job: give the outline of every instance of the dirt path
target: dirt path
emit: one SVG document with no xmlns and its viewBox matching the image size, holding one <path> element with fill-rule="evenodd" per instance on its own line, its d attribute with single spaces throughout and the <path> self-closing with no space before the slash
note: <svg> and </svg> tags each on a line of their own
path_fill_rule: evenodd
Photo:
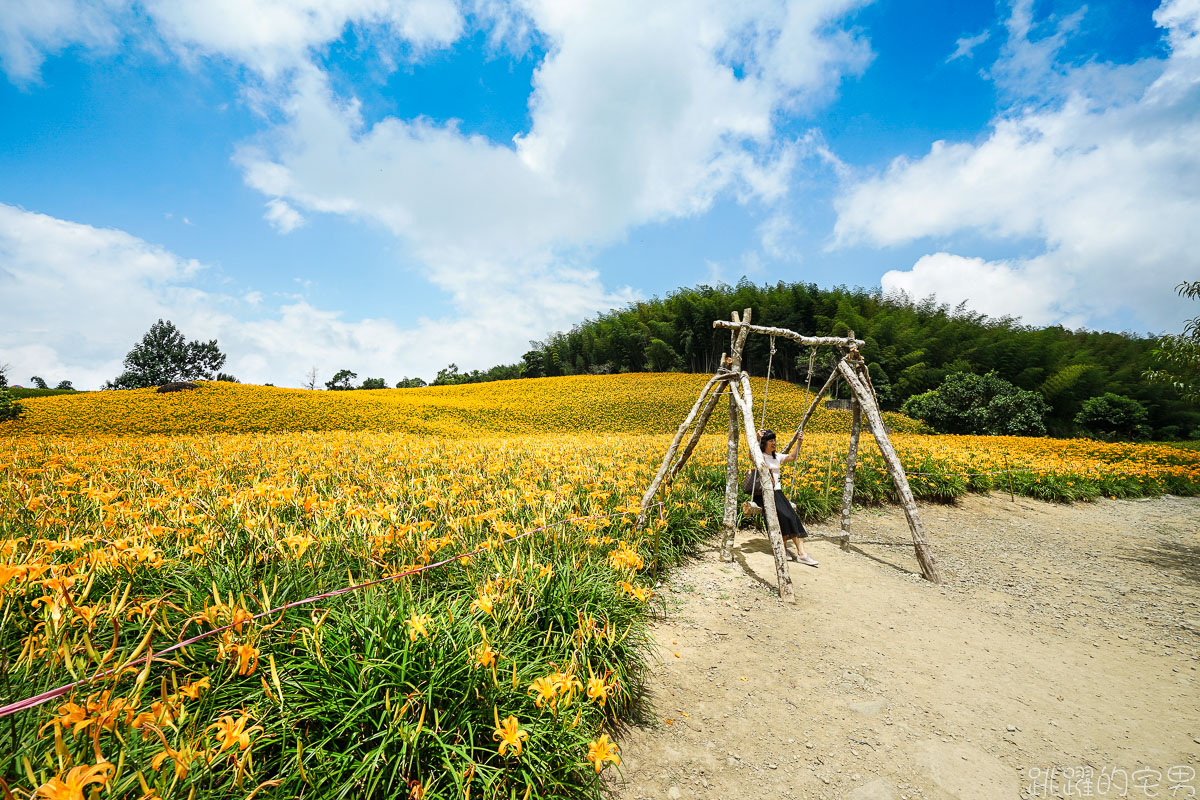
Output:
<svg viewBox="0 0 1200 800">
<path fill-rule="evenodd" d="M 740 531 L 734 564 L 721 563 L 713 550 L 679 571 L 663 589 L 668 611 L 656 628 L 661 662 L 650 685 L 651 723 L 618 731 L 624 771 L 609 780 L 617 798 L 780 797 L 870 800 L 925 798 L 1110 797 L 1196 797 L 1200 786 L 1200 498 L 1174 498 L 1066 506 L 998 495 L 970 496 L 955 506 L 924 505 L 922 513 L 947 580 L 941 588 L 921 580 L 911 548 L 864 545 L 861 552 L 843 552 L 832 542 L 809 545 L 821 567 L 791 566 L 799 603 L 785 608 L 775 595 L 773 562 L 763 534 Z M 907 533 L 901 512 L 889 509 L 857 512 L 853 532 L 861 539 L 903 541 Z M 813 526 L 812 534 L 833 534 L 836 523 Z"/>
</svg>

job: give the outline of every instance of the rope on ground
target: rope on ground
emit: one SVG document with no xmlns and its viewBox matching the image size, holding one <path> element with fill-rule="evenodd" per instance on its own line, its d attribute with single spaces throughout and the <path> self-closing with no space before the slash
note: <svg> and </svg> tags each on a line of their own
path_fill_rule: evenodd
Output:
<svg viewBox="0 0 1200 800">
<path fill-rule="evenodd" d="M 197 635 L 139 659 L 109 669 L 92 676 L 55 688 L 34 696 L 0 707 L 0 719 L 33 708 L 64 695 L 78 687 L 104 678 L 154 659 L 245 623 L 244 619 Z M 249 621 L 255 621 L 268 616 L 282 613 L 292 608 L 445 566 L 461 559 L 469 558 L 489 550 L 491 546 L 482 546 L 472 551 L 459 554 L 441 561 L 362 583 L 341 588 L 288 603 L 252 616 Z M 505 544 L 561 524 L 638 513 L 632 510 L 607 514 L 570 518 L 552 522 L 511 537 Z M 659 507 L 660 519 L 663 513 L 664 500 L 649 507 Z"/>
</svg>

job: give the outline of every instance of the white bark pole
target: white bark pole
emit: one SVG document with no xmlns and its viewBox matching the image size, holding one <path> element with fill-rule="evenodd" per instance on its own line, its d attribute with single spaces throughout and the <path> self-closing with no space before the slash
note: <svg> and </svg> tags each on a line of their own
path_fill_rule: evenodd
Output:
<svg viewBox="0 0 1200 800">
<path fill-rule="evenodd" d="M 849 550 L 850 520 L 851 507 L 853 501 L 856 463 L 861 427 L 862 409 L 861 405 L 856 398 L 852 398 L 852 427 L 846 465 L 846 472 L 843 495 L 841 522 L 842 535 L 840 541 L 842 550 Z"/>
<path fill-rule="evenodd" d="M 728 409 L 728 433 L 726 467 L 726 482 L 720 552 L 721 561 L 730 562 L 734 560 L 732 550 L 735 538 L 737 518 L 737 503 L 739 484 L 738 477 L 738 412 L 732 389 L 733 383 L 729 382 L 731 388 Z M 745 326 L 739 328 L 731 348 L 729 368 L 736 373 L 740 373 L 743 348 L 748 334 L 748 327 L 752 312 L 748 308 L 743 311 L 744 319 L 739 317 L 738 312 L 732 312 L 731 316 L 734 322 L 744 322 Z"/>
<path fill-rule="evenodd" d="M 895 485 L 913 537 L 916 554 L 925 578 L 934 583 L 942 583 L 937 563 L 929 546 L 916 504 L 900 461 L 887 435 L 880 412 L 872 396 L 847 360 L 843 359 L 837 367 L 861 405 L 869 426 Z"/>
<path fill-rule="evenodd" d="M 846 347 L 856 346 L 863 346 L 867 342 L 851 337 L 824 337 L 804 336 L 788 329 L 772 327 L 751 325 L 750 333 L 773 335 L 789 339 L 805 345 L 830 345 Z M 732 323 L 719 320 L 714 321 L 714 327 L 734 329 L 738 327 L 739 323 Z"/>
<path fill-rule="evenodd" d="M 668 485 L 671 483 L 686 463 L 704 432 L 721 395 L 719 390 L 710 394 L 706 403 L 697 420 L 690 438 L 679 457 L 671 467 L 665 479 Z M 723 372 L 725 368 L 726 353 L 722 353 L 718 373 Z"/>
<path fill-rule="evenodd" d="M 741 394 L 733 382 L 729 384 L 734 399 L 740 409 L 752 462 L 757 470 L 759 482 L 763 489 L 762 493 L 764 514 L 767 523 L 768 535 L 774 556 L 777 576 L 777 582 L 780 598 L 786 603 L 795 603 L 795 597 L 787 563 L 786 554 L 779 524 L 773 489 L 774 483 L 759 445 L 753 419 L 753 400 L 748 375 L 743 372 L 741 376 Z"/>
<path fill-rule="evenodd" d="M 803 435 L 806 425 L 815 411 L 824 395 L 828 392 L 838 377 L 838 373 L 835 369 L 814 398 L 803 416 L 795 433 L 782 452 L 785 453 L 790 453 L 793 447 L 802 444 Z"/>
<path fill-rule="evenodd" d="M 659 487 L 684 434 L 691 425 L 706 397 L 714 385 L 723 380 L 722 376 L 718 374 L 711 377 L 704 387 L 683 423 L 679 426 L 657 473 L 642 498 L 640 510 L 636 523 L 635 528 L 640 528 L 643 524 L 647 509 Z"/>
</svg>

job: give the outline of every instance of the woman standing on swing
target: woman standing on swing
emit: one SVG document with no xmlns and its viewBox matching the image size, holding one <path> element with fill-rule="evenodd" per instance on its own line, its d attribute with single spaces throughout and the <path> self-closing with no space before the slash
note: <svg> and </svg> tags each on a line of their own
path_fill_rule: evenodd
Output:
<svg viewBox="0 0 1200 800">
<path fill-rule="evenodd" d="M 760 447 L 771 475 L 773 485 L 775 505 L 781 533 L 784 540 L 784 547 L 789 559 L 815 567 L 820 563 L 805 552 L 803 542 L 808 535 L 793 507 L 782 490 L 781 473 L 781 465 L 796 459 L 798 452 L 786 453 L 781 456 L 776 453 L 776 435 L 771 429 L 759 430 Z M 786 546 L 789 541 L 794 542 L 797 553 L 793 554 Z M 761 493 L 759 499 L 761 505 Z"/>
</svg>

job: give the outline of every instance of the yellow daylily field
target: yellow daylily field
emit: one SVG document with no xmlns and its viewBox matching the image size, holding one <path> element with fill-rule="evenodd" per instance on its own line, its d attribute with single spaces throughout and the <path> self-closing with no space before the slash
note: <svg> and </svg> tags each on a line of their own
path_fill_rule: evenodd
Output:
<svg viewBox="0 0 1200 800">
<path fill-rule="evenodd" d="M 145 389 L 25 400 L 26 418 L 0 426 L 0 707 L 0 789 L 21 800 L 88 796 L 184 798 L 237 797 L 599 797 L 602 771 L 621 768 L 613 724 L 628 714 L 644 673 L 656 573 L 675 564 L 716 529 L 724 484 L 724 407 L 645 528 L 633 529 L 634 511 L 672 435 L 708 376 L 671 374 L 569 377 L 410 390 L 316 392 L 223 384 L 164 395 Z M 889 414 L 894 441 L 918 498 L 949 500 L 967 491 L 1004 490 L 1057 501 L 1198 491 L 1200 453 L 1165 447 L 1019 438 L 922 435 L 919 423 Z M 797 468 L 785 467 L 784 479 L 801 515 L 817 519 L 839 506 L 849 414 L 821 409 L 815 416 Z M 772 380 L 766 422 L 785 440 L 810 400 L 803 388 Z M 857 476 L 859 502 L 887 502 L 894 496 L 873 443 L 865 436 Z M 78 685 L 39 704 L 21 702 L 77 681 Z"/>
</svg>

